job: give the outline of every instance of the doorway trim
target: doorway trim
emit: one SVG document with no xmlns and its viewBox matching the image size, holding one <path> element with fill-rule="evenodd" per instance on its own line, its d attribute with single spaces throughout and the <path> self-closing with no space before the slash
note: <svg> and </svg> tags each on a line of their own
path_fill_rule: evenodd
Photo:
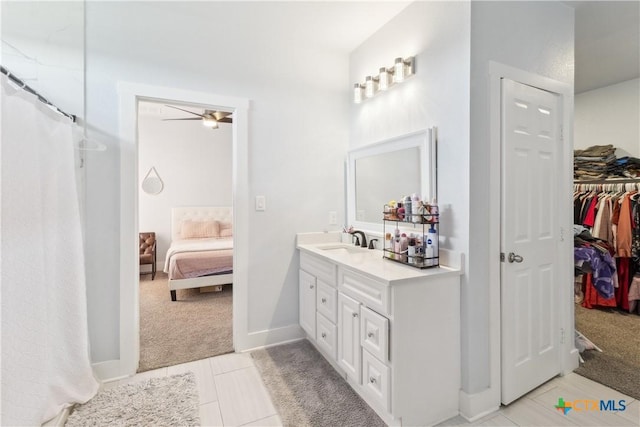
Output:
<svg viewBox="0 0 640 427">
<path fill-rule="evenodd" d="M 489 228 L 490 232 L 489 245 L 489 253 L 493 254 L 489 267 L 490 311 L 490 384 L 485 410 L 492 410 L 501 405 L 501 329 L 500 325 L 501 309 L 501 279 L 499 254 L 500 246 L 501 214 L 500 209 L 501 195 L 501 80 L 505 78 L 557 94 L 561 97 L 563 140 L 560 153 L 561 163 L 567 166 L 560 171 L 559 192 L 568 196 L 559 198 L 558 209 L 559 225 L 561 229 L 559 247 L 559 265 L 566 267 L 559 271 L 558 282 L 568 284 L 560 289 L 560 309 L 559 318 L 565 333 L 564 342 L 561 346 L 561 374 L 566 375 L 578 367 L 578 353 L 573 343 L 574 311 L 571 281 L 573 261 L 572 209 L 569 199 L 572 189 L 573 172 L 571 167 L 573 155 L 573 111 L 574 97 L 572 85 L 493 61 L 489 61 L 490 98 L 489 151 L 490 155 L 489 192 Z"/>
<path fill-rule="evenodd" d="M 500 135 L 501 91 L 501 79 L 506 78 L 551 92 L 556 93 L 561 97 L 563 137 L 564 142 L 560 156 L 563 165 L 571 165 L 573 157 L 573 86 L 556 80 L 493 61 L 488 62 L 489 94 L 489 159 L 489 234 L 488 251 L 492 254 L 489 266 L 489 361 L 490 375 L 488 388 L 478 393 L 471 394 L 460 392 L 460 413 L 471 422 L 499 408 L 501 400 L 501 362 L 500 357 L 501 341 L 500 318 L 501 314 L 500 295 L 500 215 L 501 145 Z M 558 205 L 559 224 L 565 236 L 560 249 L 561 261 L 567 268 L 559 272 L 558 280 L 562 283 L 567 283 L 566 289 L 562 291 L 558 319 L 565 331 L 565 339 L 561 349 L 561 363 L 562 375 L 568 374 L 578 367 L 578 353 L 573 344 L 574 312 L 571 279 L 573 260 L 572 208 L 568 196 L 561 199 Z M 572 191 L 573 171 L 568 167 L 559 172 L 559 191 L 569 195 Z"/>
<path fill-rule="evenodd" d="M 118 82 L 119 108 L 120 168 L 120 355 L 118 367 L 104 375 L 107 379 L 135 374 L 139 361 L 139 292 L 137 284 L 139 275 L 138 250 L 138 142 L 137 113 L 138 101 L 145 100 L 199 104 L 209 107 L 232 110 L 234 117 L 232 125 L 233 140 L 232 157 L 232 179 L 234 242 L 233 344 L 236 352 L 248 348 L 248 254 L 249 242 L 248 229 L 249 225 L 248 172 L 248 111 L 250 103 L 247 99 L 181 89 L 128 82 Z"/>
</svg>

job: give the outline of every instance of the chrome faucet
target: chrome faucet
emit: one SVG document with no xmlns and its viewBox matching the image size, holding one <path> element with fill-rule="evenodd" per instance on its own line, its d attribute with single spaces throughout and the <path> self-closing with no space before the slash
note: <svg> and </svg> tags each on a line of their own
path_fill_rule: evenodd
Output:
<svg viewBox="0 0 640 427">
<path fill-rule="evenodd" d="M 367 248 L 367 244 L 366 237 L 363 231 L 355 230 L 349 232 L 350 234 L 355 235 L 360 235 L 362 240 L 361 243 L 357 236 L 356 237 L 356 242 L 355 244 L 361 246 L 359 247 Z"/>
</svg>

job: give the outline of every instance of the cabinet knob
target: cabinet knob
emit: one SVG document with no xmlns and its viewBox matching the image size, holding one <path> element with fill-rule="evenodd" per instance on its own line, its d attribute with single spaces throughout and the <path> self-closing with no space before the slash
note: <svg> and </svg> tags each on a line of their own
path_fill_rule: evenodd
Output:
<svg viewBox="0 0 640 427">
<path fill-rule="evenodd" d="M 327 299 L 326 301 L 326 298 L 322 298 L 321 301 L 322 303 L 326 303 Z"/>
<path fill-rule="evenodd" d="M 358 317 L 358 313 L 354 313 L 356 312 L 352 313 L 352 315 L 355 319 L 356 318 Z"/>
<path fill-rule="evenodd" d="M 326 333 L 322 332 L 324 333 L 321 334 L 322 338 L 326 338 Z"/>
<path fill-rule="evenodd" d="M 376 382 L 376 378 L 372 377 L 369 378 L 370 383 L 375 384 Z"/>
<path fill-rule="evenodd" d="M 375 334 L 372 332 L 368 332 L 367 336 L 370 338 L 373 338 Z"/>
<path fill-rule="evenodd" d="M 310 289 L 313 289 L 314 287 L 314 285 L 310 285 Z"/>
</svg>

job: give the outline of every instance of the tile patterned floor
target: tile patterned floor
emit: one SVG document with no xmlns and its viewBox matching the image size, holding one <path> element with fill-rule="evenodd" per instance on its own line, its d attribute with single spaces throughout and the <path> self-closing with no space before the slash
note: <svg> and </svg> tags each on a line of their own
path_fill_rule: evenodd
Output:
<svg viewBox="0 0 640 427">
<path fill-rule="evenodd" d="M 438 425 L 441 426 L 640 426 L 640 402 L 595 382 L 575 374 L 570 374 L 564 377 L 555 378 L 508 406 L 503 406 L 497 411 L 471 423 L 460 416 L 454 417 Z M 129 378 L 105 384 L 106 387 L 190 371 L 195 373 L 200 399 L 200 417 L 202 426 L 282 426 L 281 421 L 250 355 L 246 354 L 228 354 L 211 358 L 141 373 Z M 625 399 L 628 408 L 623 412 L 571 411 L 566 415 L 554 408 L 560 396 L 566 401 L 580 399 L 607 400 L 612 399 L 616 400 Z"/>
<path fill-rule="evenodd" d="M 191 371 L 195 373 L 200 400 L 201 426 L 278 426 L 282 424 L 259 374 L 249 354 L 235 354 L 234 353 L 141 373 L 129 378 L 104 384 L 106 388 L 156 377 L 161 377 Z"/>
</svg>

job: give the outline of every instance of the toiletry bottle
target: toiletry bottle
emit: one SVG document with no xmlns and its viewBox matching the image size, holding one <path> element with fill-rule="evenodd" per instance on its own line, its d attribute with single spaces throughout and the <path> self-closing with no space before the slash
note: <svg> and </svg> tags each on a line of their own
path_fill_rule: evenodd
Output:
<svg viewBox="0 0 640 427">
<path fill-rule="evenodd" d="M 385 249 L 389 252 L 386 252 L 386 256 L 387 256 L 392 259 L 394 259 L 394 256 L 392 242 L 392 237 L 391 233 L 386 233 L 385 236 Z"/>
<path fill-rule="evenodd" d="M 416 193 L 412 193 L 412 213 L 411 222 L 415 223 L 419 223 L 420 221 L 420 200 Z"/>
<path fill-rule="evenodd" d="M 426 266 L 430 266 L 431 264 L 431 259 L 433 256 L 433 249 L 429 242 L 428 235 L 429 234 L 424 234 L 422 237 L 422 249 L 424 257 L 424 265 Z"/>
<path fill-rule="evenodd" d="M 431 248 L 431 255 L 430 255 L 432 259 L 430 265 L 439 265 L 438 258 L 439 254 L 438 243 L 438 234 L 434 224 L 431 224 L 427 234 L 428 244 L 427 249 Z"/>
<path fill-rule="evenodd" d="M 431 204 L 430 204 L 431 222 L 435 223 L 439 222 L 439 208 L 437 204 L 437 202 L 435 198 L 433 198 Z"/>
<path fill-rule="evenodd" d="M 406 233 L 402 233 L 400 242 L 402 255 L 401 256 L 401 261 L 406 263 L 407 261 L 408 243 L 408 239 Z"/>
<path fill-rule="evenodd" d="M 416 264 L 416 240 L 413 236 L 411 234 L 408 240 L 408 262 L 412 264 Z"/>
<path fill-rule="evenodd" d="M 405 196 L 404 200 L 405 214 L 405 221 L 408 222 L 412 222 L 412 212 L 413 214 L 412 205 L 412 201 L 410 196 Z"/>
<path fill-rule="evenodd" d="M 404 207 L 402 202 L 398 202 L 397 205 L 398 206 L 397 211 L 397 216 L 399 221 L 404 221 L 405 219 L 405 207 Z"/>
</svg>

